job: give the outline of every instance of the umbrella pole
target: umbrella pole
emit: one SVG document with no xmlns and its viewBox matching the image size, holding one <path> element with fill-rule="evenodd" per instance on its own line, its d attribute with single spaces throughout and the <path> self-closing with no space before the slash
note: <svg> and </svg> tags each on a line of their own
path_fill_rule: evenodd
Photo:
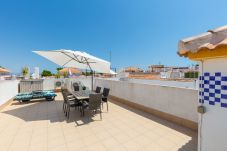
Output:
<svg viewBox="0 0 227 151">
<path fill-rule="evenodd" d="M 92 92 L 93 90 L 93 85 L 94 77 L 93 70 L 90 72 L 92 72 L 92 76 L 91 87 Z"/>
<path fill-rule="evenodd" d="M 94 78 L 93 71 L 88 61 L 88 59 L 85 59 L 86 62 L 90 70 L 92 75 L 91 80 L 91 89 L 93 92 L 93 84 Z"/>
</svg>

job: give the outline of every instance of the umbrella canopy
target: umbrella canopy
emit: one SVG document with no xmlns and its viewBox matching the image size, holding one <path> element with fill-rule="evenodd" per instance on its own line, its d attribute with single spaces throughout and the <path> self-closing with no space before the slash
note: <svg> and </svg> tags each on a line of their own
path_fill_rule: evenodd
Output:
<svg viewBox="0 0 227 151">
<path fill-rule="evenodd" d="M 35 53 L 59 65 L 60 66 L 66 67 L 70 67 L 82 69 L 90 69 L 93 71 L 99 72 L 102 73 L 110 73 L 110 62 L 104 60 L 91 55 L 85 52 L 68 50 L 60 49 L 62 50 L 43 51 L 32 51 Z"/>
<path fill-rule="evenodd" d="M 2 68 L 0 68 L 0 73 L 10 73 L 10 71 L 6 69 Z"/>
<path fill-rule="evenodd" d="M 61 70 L 59 70 L 60 74 L 69 73 L 71 72 L 71 74 L 81 74 L 81 71 L 75 68 L 65 68 Z"/>
<path fill-rule="evenodd" d="M 115 71 L 111 70 L 110 69 L 110 74 L 115 75 L 117 74 Z"/>
</svg>

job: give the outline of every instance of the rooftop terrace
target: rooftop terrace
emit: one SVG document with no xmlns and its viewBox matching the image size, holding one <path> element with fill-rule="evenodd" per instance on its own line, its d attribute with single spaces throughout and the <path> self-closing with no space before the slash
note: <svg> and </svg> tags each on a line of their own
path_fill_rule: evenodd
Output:
<svg viewBox="0 0 227 151">
<path fill-rule="evenodd" d="M 109 112 L 106 112 L 105 104 L 103 111 L 103 118 L 101 121 L 98 115 L 89 120 L 89 119 L 86 113 L 84 117 L 80 117 L 79 111 L 73 110 L 70 114 L 69 120 L 67 120 L 63 113 L 62 108 L 63 99 L 61 94 L 59 92 L 56 101 L 51 102 L 41 101 L 32 101 L 28 103 L 22 103 L 14 102 L 9 106 L 5 107 L 0 113 L 0 150 L 3 151 L 78 151 L 76 150 L 85 151 L 197 151 L 197 132 L 191 130 L 181 126 L 172 123 L 149 114 L 127 106 L 114 100 L 110 100 L 109 107 Z"/>
</svg>

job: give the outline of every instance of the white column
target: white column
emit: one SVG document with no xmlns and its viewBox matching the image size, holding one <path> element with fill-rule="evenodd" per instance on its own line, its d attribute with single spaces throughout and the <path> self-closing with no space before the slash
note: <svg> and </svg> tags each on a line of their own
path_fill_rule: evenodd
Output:
<svg viewBox="0 0 227 151">
<path fill-rule="evenodd" d="M 200 73 L 203 73 L 202 77 L 200 81 L 200 90 L 199 99 L 202 99 L 203 103 L 202 103 L 206 110 L 205 114 L 200 114 L 199 121 L 199 140 L 198 151 L 227 151 L 227 58 L 220 58 L 218 59 L 212 59 L 206 60 L 202 63 L 200 63 Z"/>
</svg>

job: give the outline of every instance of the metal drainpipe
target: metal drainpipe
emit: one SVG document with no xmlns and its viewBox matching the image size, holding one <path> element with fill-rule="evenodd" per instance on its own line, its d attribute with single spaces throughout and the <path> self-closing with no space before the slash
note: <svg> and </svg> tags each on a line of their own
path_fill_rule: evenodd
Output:
<svg viewBox="0 0 227 151">
<path fill-rule="evenodd" d="M 199 151 L 202 151 L 202 126 L 203 118 L 203 114 L 200 114 L 200 119 L 199 132 L 198 137 L 199 135 L 199 140 L 200 146 L 199 147 Z M 200 60 L 201 62 L 201 76 L 203 76 L 204 72 L 204 68 L 203 70 L 204 64 L 203 66 L 204 60 Z M 204 99 L 204 95 L 202 99 L 203 101 Z M 203 102 L 201 102 L 201 105 L 203 105 Z M 199 81 L 199 85 L 201 82 L 202 81 Z M 200 91 L 200 88 L 199 89 Z"/>
</svg>

